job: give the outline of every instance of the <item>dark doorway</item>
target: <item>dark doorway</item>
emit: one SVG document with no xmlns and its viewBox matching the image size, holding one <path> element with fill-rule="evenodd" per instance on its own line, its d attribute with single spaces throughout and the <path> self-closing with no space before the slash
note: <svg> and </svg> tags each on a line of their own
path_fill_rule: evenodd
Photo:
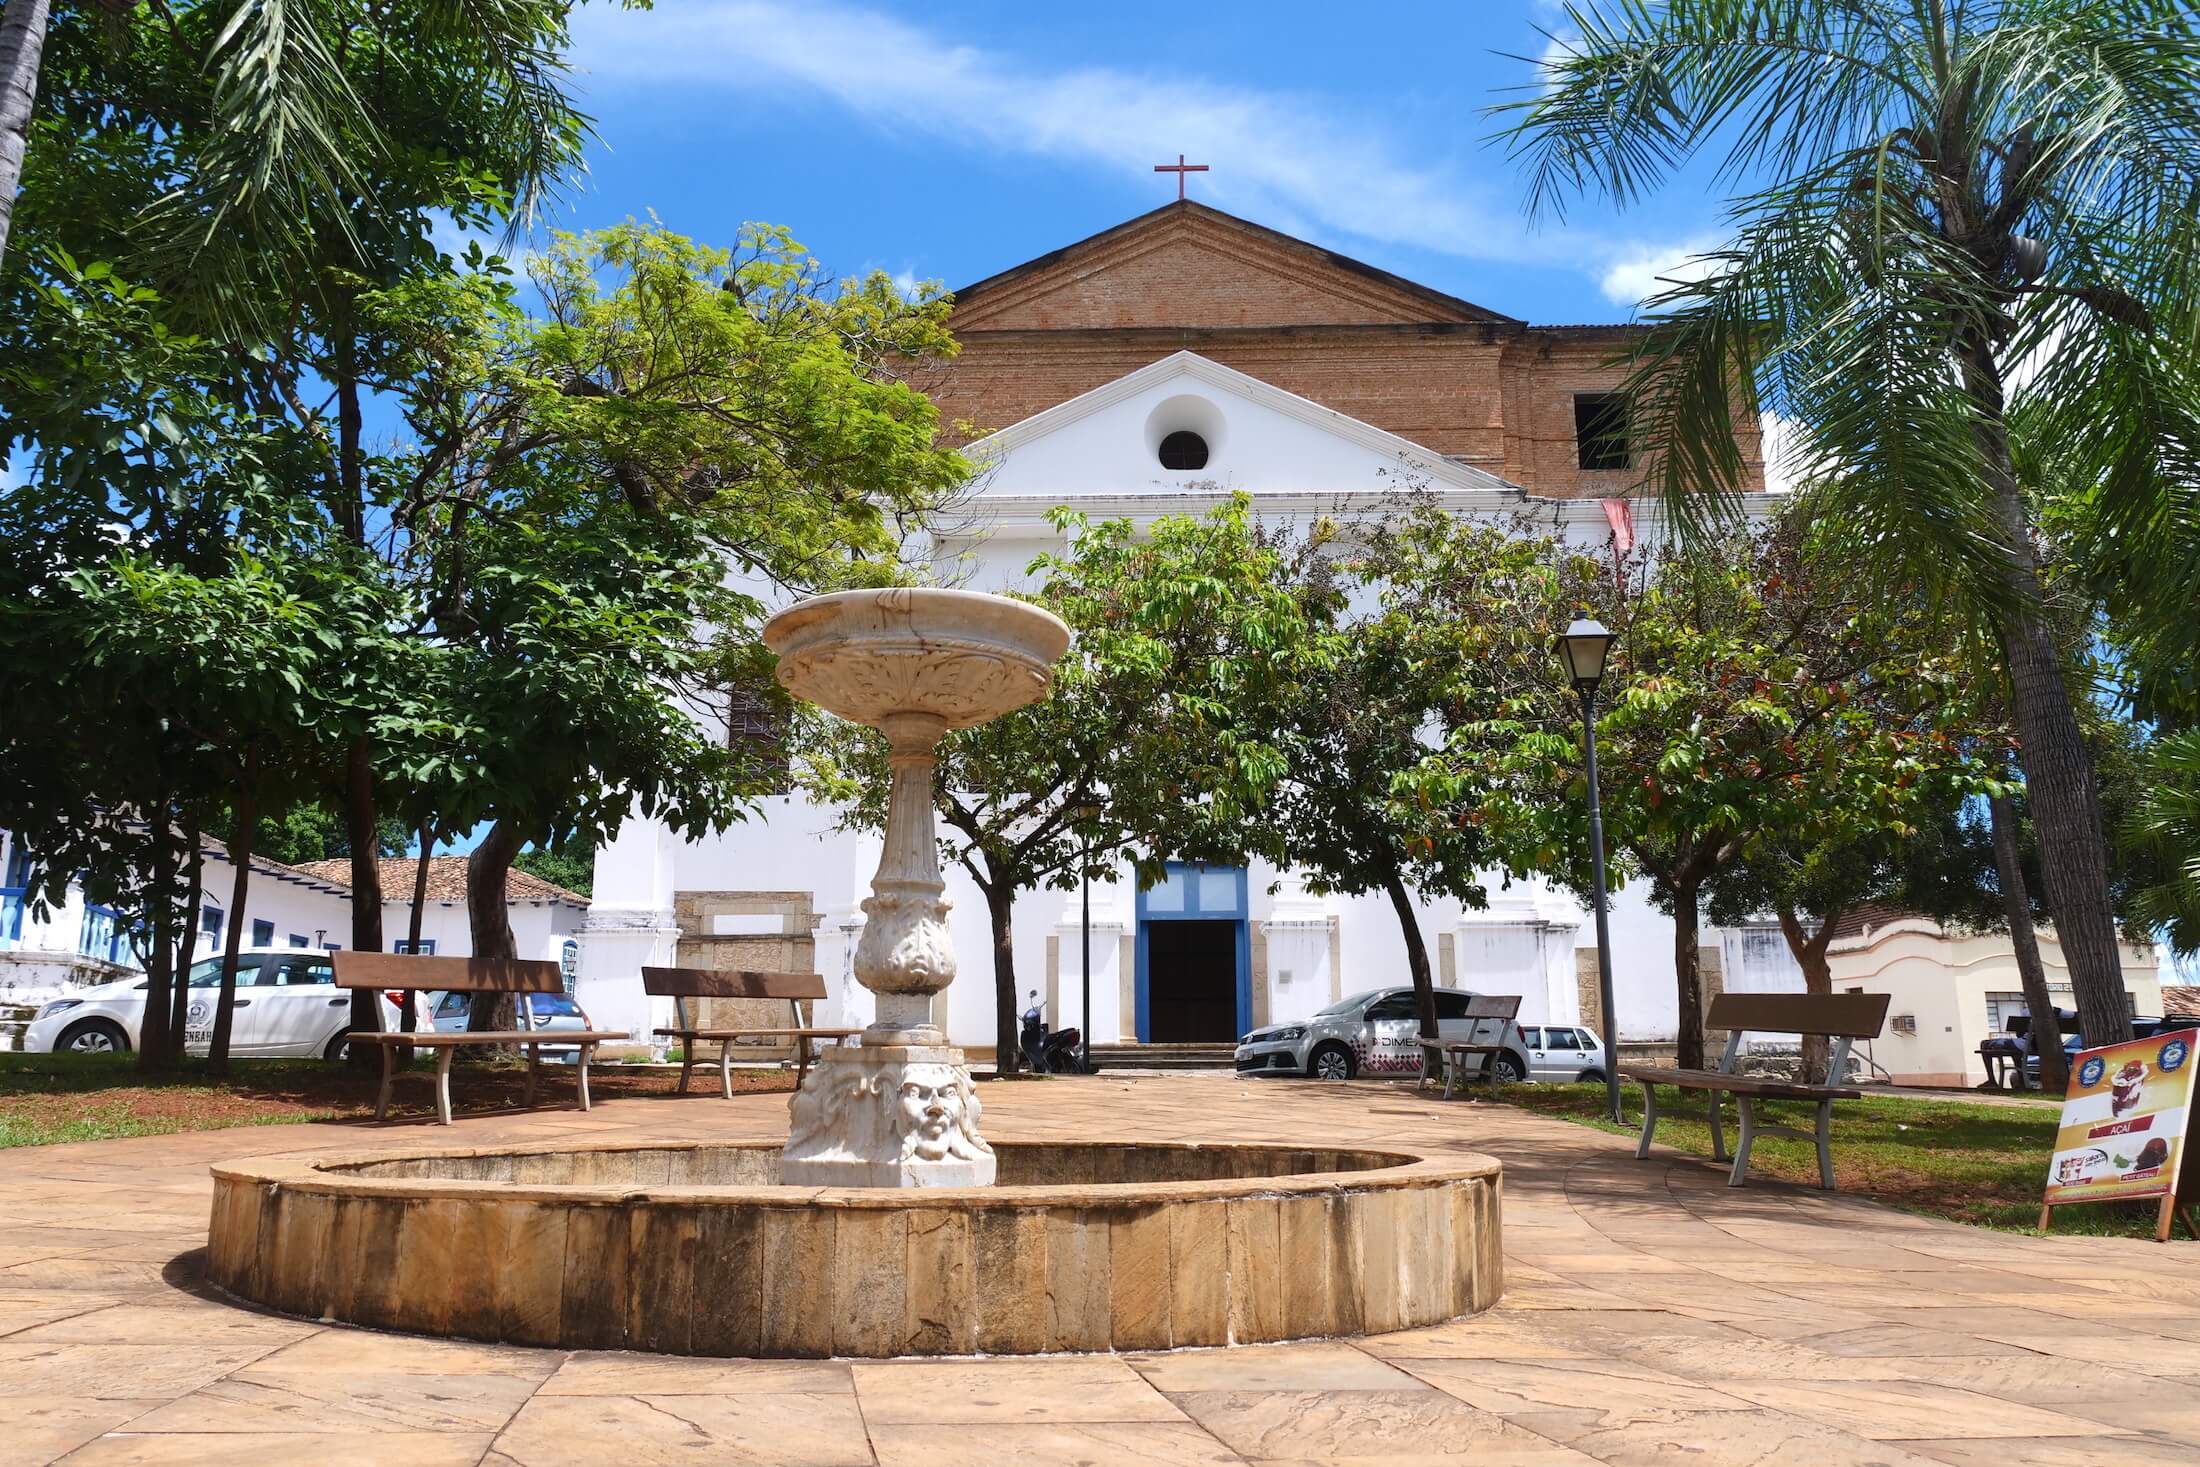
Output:
<svg viewBox="0 0 2200 1467">
<path fill-rule="evenodd" d="M 1227 1043 L 1239 1038 L 1236 983 L 1238 922 L 1226 920 L 1172 920 L 1147 923 L 1149 1038 L 1153 1043 Z"/>
</svg>

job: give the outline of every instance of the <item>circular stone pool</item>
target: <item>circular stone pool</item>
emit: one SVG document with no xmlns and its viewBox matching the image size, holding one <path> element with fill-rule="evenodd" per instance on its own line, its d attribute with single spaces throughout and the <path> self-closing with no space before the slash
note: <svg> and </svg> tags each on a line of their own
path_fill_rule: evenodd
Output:
<svg viewBox="0 0 2200 1467">
<path fill-rule="evenodd" d="M 296 1315 L 395 1329 L 528 1345 L 737 1356 L 859 1356 L 1161 1349 L 1372 1333 L 1434 1323 L 1487 1308 L 1502 1291 L 1500 1164 L 1481 1155 L 1432 1160 L 1402 1152 L 1248 1145 L 996 1142 L 998 1185 L 981 1189 L 827 1189 L 779 1185 L 777 1143 L 714 1143 L 387 1152 L 249 1161 L 215 1168 L 208 1273 L 228 1292 Z"/>
</svg>

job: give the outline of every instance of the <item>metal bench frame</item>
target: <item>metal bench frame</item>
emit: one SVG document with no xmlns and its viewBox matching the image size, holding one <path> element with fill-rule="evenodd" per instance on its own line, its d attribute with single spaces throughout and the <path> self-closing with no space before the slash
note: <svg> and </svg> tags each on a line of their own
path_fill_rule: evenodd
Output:
<svg viewBox="0 0 2200 1467">
<path fill-rule="evenodd" d="M 1730 1161 L 1724 1141 L 1720 1096 L 1729 1092 L 1735 1096 L 1739 1120 L 1738 1144 L 1731 1158 L 1728 1186 L 1742 1186 L 1756 1137 L 1769 1134 L 1814 1142 L 1823 1190 L 1836 1189 L 1830 1151 L 1830 1124 L 1833 1104 L 1854 1094 L 1838 1085 L 1755 1081 L 1738 1074 L 1737 1068 L 1747 1032 L 1819 1036 L 1831 1039 L 1826 1070 L 1829 1080 L 1844 1075 L 1854 1040 L 1878 1035 L 1892 996 L 1881 994 L 1806 995 L 1722 994 L 1713 1002 L 1706 1024 L 1728 1030 L 1728 1041 L 1716 1071 L 1629 1073 L 1643 1086 L 1645 1114 L 1635 1158 L 1647 1159 L 1659 1116 L 1655 1083 L 1675 1083 L 1672 1074 L 1686 1075 L 1679 1088 L 1706 1090 L 1714 1161 Z M 1761 1122 L 1756 1115 L 1756 1101 L 1766 1099 L 1815 1100 L 1815 1124 L 1809 1131 Z M 1720 1075 L 1731 1076 L 1748 1088 L 1704 1083 Z"/>
<path fill-rule="evenodd" d="M 757 970 L 724 970 L 645 966 L 642 970 L 645 993 L 674 999 L 675 1027 L 652 1029 L 653 1037 L 678 1038 L 682 1044 L 682 1065 L 678 1093 L 687 1094 L 695 1065 L 697 1042 L 718 1042 L 718 1063 L 722 1098 L 732 1099 L 731 1064 L 735 1045 L 747 1039 L 791 1039 L 795 1051 L 798 1089 L 806 1080 L 812 1040 L 822 1038 L 847 1042 L 863 1032 L 859 1029 L 808 1025 L 804 1021 L 800 1003 L 828 996 L 824 978 L 818 974 Z M 754 1026 L 700 1027 L 689 1007 L 691 1001 L 703 998 L 753 998 L 786 1000 L 792 1024 L 787 1027 Z"/>
<path fill-rule="evenodd" d="M 350 1030 L 348 1041 L 379 1046 L 383 1063 L 374 1119 L 387 1120 L 400 1051 L 419 1047 L 436 1051 L 435 1092 L 439 1124 L 453 1124 L 450 1078 L 452 1061 L 459 1048 L 514 1044 L 525 1047 L 528 1064 L 522 1105 L 534 1105 L 542 1046 L 577 1048 L 576 1076 L 578 1107 L 585 1112 L 591 1108 L 587 1070 L 598 1043 L 631 1039 L 626 1032 L 541 1030 L 533 1027 L 532 1005 L 521 1005 L 529 1028 L 517 1031 L 408 1032 L 379 1030 Z M 556 962 L 403 955 L 345 950 L 331 954 L 336 987 L 402 991 L 410 1008 L 419 992 L 435 991 L 523 995 L 564 992 L 562 969 Z"/>
<path fill-rule="evenodd" d="M 1519 995 L 1469 995 L 1466 1017 L 1474 1026 L 1466 1039 L 1418 1039 L 1424 1058 L 1416 1090 L 1424 1089 L 1430 1078 L 1430 1057 L 1434 1057 L 1443 1075 L 1443 1097 L 1449 1100 L 1467 1075 L 1466 1061 L 1472 1056 L 1482 1061 L 1474 1073 L 1487 1081 L 1493 1096 L 1501 1088 L 1502 1078 L 1495 1063 L 1496 1056 L 1506 1052 L 1505 1033 L 1516 1018 L 1522 999 Z M 1485 1037 L 1484 1025 L 1495 1023 L 1495 1034 Z"/>
</svg>

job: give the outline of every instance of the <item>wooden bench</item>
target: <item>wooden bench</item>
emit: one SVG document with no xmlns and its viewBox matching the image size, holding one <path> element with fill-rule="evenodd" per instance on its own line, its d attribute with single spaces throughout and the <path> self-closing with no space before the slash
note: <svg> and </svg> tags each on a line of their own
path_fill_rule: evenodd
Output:
<svg viewBox="0 0 2200 1467">
<path fill-rule="evenodd" d="M 1844 1075 L 1853 1041 L 1880 1035 L 1892 996 L 1860 993 L 1834 995 L 1727 993 L 1713 999 L 1706 1026 L 1729 1031 L 1722 1061 L 1716 1070 L 1624 1066 L 1619 1074 L 1642 1085 L 1646 1108 L 1636 1159 L 1648 1156 L 1658 1116 L 1654 1085 L 1707 1092 L 1714 1160 L 1727 1161 L 1721 1118 L 1721 1094 L 1734 1094 L 1740 1117 L 1740 1141 L 1731 1163 L 1729 1186 L 1741 1186 L 1746 1174 L 1753 1140 L 1762 1133 L 1815 1141 L 1823 1189 L 1835 1187 L 1830 1151 L 1830 1115 L 1834 1101 L 1861 1098 L 1861 1091 L 1846 1086 L 1743 1076 L 1736 1073 L 1746 1032 L 1755 1032 L 1831 1038 L 1828 1078 Z M 1795 1099 L 1816 1104 L 1816 1124 L 1811 1132 L 1759 1123 L 1754 1104 L 1766 1099 Z"/>
<path fill-rule="evenodd" d="M 810 1044 L 815 1038 L 845 1041 L 862 1033 L 860 1028 L 819 1027 L 805 1023 L 801 1002 L 825 998 L 827 991 L 823 978 L 815 973 L 646 967 L 641 970 L 646 993 L 675 999 L 675 1027 L 653 1029 L 654 1036 L 679 1039 L 683 1052 L 679 1092 L 687 1093 L 699 1042 L 718 1041 L 722 1097 L 732 1099 L 731 1064 L 734 1045 L 746 1042 L 791 1041 L 796 1051 L 799 1089 L 811 1060 Z M 708 997 L 783 1000 L 789 1005 L 790 1026 L 701 1027 L 690 1002 Z"/>
<path fill-rule="evenodd" d="M 1420 1039 L 1424 1058 L 1417 1091 L 1429 1082 L 1432 1061 L 1444 1077 L 1444 1099 L 1452 1098 L 1456 1084 L 1467 1076 L 1467 1061 L 1478 1057 L 1481 1062 L 1475 1073 L 1489 1082 L 1493 1094 L 1502 1082 L 1496 1058 L 1510 1051 L 1505 1041 L 1523 999 L 1518 995 L 1468 995 L 1465 1017 L 1472 1025 L 1465 1039 Z"/>
<path fill-rule="evenodd" d="M 346 950 L 332 954 L 336 986 L 402 992 L 406 997 L 399 1010 L 412 1006 L 412 995 L 425 991 L 460 991 L 475 994 L 563 993 L 561 966 L 555 962 L 402 955 Z M 461 1048 L 500 1045 L 524 1045 L 529 1059 L 523 1104 L 533 1105 L 542 1046 L 577 1047 L 577 1091 L 580 1110 L 589 1110 L 588 1067 L 597 1043 L 631 1039 L 626 1032 L 529 1029 L 511 1031 L 402 1033 L 378 1030 L 352 1030 L 349 1041 L 380 1046 L 383 1059 L 383 1075 L 374 1118 L 382 1121 L 387 1115 L 400 1051 L 421 1048 L 436 1051 L 436 1101 L 440 1124 L 451 1125 L 450 1070 L 455 1053 Z"/>
</svg>

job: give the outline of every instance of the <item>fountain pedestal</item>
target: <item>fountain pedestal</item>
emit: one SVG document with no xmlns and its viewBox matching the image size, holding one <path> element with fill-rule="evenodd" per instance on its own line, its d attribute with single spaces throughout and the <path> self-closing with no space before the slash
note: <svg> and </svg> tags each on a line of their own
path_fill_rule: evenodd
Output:
<svg viewBox="0 0 2200 1467">
<path fill-rule="evenodd" d="M 897 588 L 843 593 L 804 601 L 770 620 L 764 638 L 779 658 L 778 678 L 789 691 L 842 717 L 880 729 L 888 737 L 892 779 L 882 855 L 854 960 L 855 978 L 876 995 L 877 1017 L 856 1046 L 827 1049 L 790 1103 L 790 1136 L 781 1161 L 781 1180 L 790 1185 L 901 1187 L 991 1185 L 995 1158 L 979 1132 L 981 1109 L 963 1056 L 932 1020 L 932 1001 L 954 978 L 955 963 L 934 826 L 932 789 L 938 741 L 950 730 L 982 723 L 1047 695 L 1051 667 L 1068 648 L 1068 628 L 1042 609 L 1008 599 L 961 591 Z"/>
</svg>

